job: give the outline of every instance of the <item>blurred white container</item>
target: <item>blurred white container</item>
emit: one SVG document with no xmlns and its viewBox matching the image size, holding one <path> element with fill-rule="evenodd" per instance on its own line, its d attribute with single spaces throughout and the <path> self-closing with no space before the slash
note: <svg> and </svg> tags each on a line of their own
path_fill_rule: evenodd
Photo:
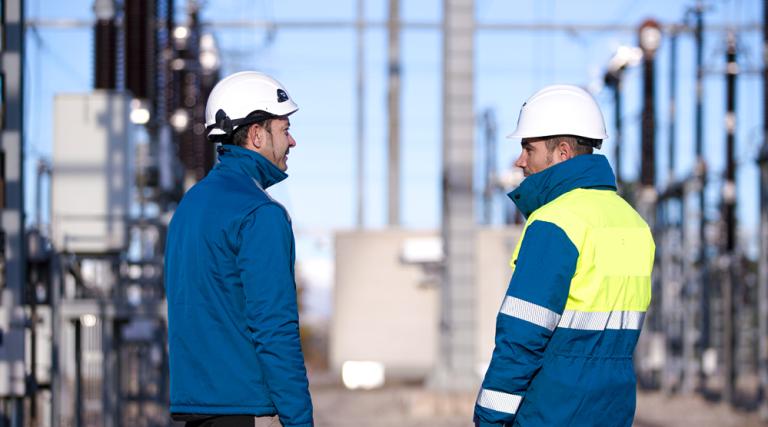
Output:
<svg viewBox="0 0 768 427">
<path fill-rule="evenodd" d="M 346 386 L 351 388 L 376 387 L 387 381 L 423 381 L 431 375 L 438 360 L 440 326 L 439 297 L 442 256 L 442 242 L 437 231 L 389 229 L 339 232 L 335 237 L 335 260 L 334 304 L 330 334 L 330 364 L 333 371 L 340 374 Z M 521 226 L 500 228 L 478 228 L 474 240 L 466 243 L 473 246 L 477 262 L 472 289 L 475 294 L 475 333 L 463 344 L 474 348 L 478 385 L 489 363 L 494 345 L 495 321 L 512 273 L 509 260 L 521 233 Z"/>
<path fill-rule="evenodd" d="M 126 247 L 126 219 L 128 212 L 131 183 L 130 174 L 129 128 L 130 96 L 120 93 L 105 91 L 96 91 L 91 93 L 57 95 L 54 102 L 54 114 L 55 118 L 52 175 L 52 216 L 51 220 L 53 245 L 59 251 L 95 254 L 120 251 Z"/>
</svg>

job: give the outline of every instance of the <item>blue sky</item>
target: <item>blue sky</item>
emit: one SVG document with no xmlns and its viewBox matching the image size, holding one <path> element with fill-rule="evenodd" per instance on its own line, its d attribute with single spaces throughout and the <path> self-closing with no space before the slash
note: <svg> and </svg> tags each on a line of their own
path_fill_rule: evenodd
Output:
<svg viewBox="0 0 768 427">
<path fill-rule="evenodd" d="M 225 74 L 249 68 L 269 72 L 284 83 L 301 108 L 292 119 L 292 131 L 299 144 L 291 155 L 288 180 L 274 189 L 273 194 L 290 208 L 299 237 L 309 236 L 304 245 L 307 260 L 329 252 L 328 232 L 355 226 L 355 29 L 280 29 L 269 43 L 263 30 L 215 28 Z M 475 41 L 475 112 L 494 108 L 498 122 L 498 168 L 508 168 L 520 150 L 517 141 L 502 138 L 513 129 L 521 102 L 543 85 L 566 82 L 591 87 L 601 80 L 606 64 L 619 45 L 636 45 L 634 32 L 535 32 L 479 30 Z M 440 222 L 441 114 L 441 35 L 437 29 L 404 29 L 402 36 L 402 109 L 401 113 L 402 199 L 402 224 L 409 228 L 437 228 Z M 92 85 L 91 30 L 41 28 L 27 33 L 26 107 L 27 187 L 32 188 L 35 159 L 51 155 L 52 98 L 55 93 L 89 91 Z M 479 23 L 531 23 L 618 24 L 635 26 L 650 16 L 664 23 L 679 23 L 694 1 L 662 0 L 603 0 L 599 1 L 533 0 L 522 1 L 476 0 L 476 17 Z M 756 227 L 758 208 L 757 168 L 753 160 L 762 141 L 762 85 L 756 72 L 762 67 L 759 31 L 739 33 L 740 66 L 748 72 L 739 76 L 737 114 L 738 216 L 747 231 Z M 366 94 L 365 225 L 371 229 L 386 226 L 386 31 L 380 26 L 366 30 Z M 220 0 L 203 2 L 202 20 L 258 19 L 351 21 L 355 16 L 356 0 L 317 1 L 307 0 Z M 705 149 L 710 168 L 710 211 L 716 212 L 725 146 L 724 113 L 725 79 L 724 75 L 725 33 L 708 31 L 704 53 L 707 72 L 705 90 Z M 689 174 L 693 161 L 693 40 L 687 33 L 679 41 L 677 138 L 679 142 L 677 176 Z M 625 76 L 623 165 L 625 180 L 635 179 L 639 172 L 640 69 L 629 69 Z M 659 51 L 657 75 L 658 178 L 665 183 L 669 42 L 665 38 Z M 741 0 L 708 1 L 707 23 L 721 26 L 755 24 L 762 15 L 760 2 Z M 92 19 L 92 0 L 27 0 L 26 12 L 29 19 Z M 401 0 L 402 20 L 439 23 L 442 15 L 441 0 Z M 387 1 L 367 0 L 366 17 L 372 21 L 386 21 Z M 609 135 L 613 134 L 611 94 L 605 90 L 594 93 L 605 114 Z M 602 152 L 613 161 L 613 139 L 606 140 Z M 177 1 L 177 22 L 182 23 L 185 2 Z M 495 203 L 497 221 L 505 202 L 501 194 Z M 27 201 L 29 216 L 33 215 L 31 189 Z M 479 126 L 475 145 L 482 145 Z"/>
</svg>

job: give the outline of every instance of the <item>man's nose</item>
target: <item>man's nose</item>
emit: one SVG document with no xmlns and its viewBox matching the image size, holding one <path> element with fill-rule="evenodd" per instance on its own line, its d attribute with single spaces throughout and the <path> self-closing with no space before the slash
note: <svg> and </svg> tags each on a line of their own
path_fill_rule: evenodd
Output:
<svg viewBox="0 0 768 427">
<path fill-rule="evenodd" d="M 289 137 L 289 147 L 293 147 L 296 146 L 296 141 L 291 134 Z"/>
<path fill-rule="evenodd" d="M 526 163 L 525 154 L 526 153 L 522 152 L 517 159 L 514 164 L 517 167 L 523 169 L 526 167 Z"/>
</svg>

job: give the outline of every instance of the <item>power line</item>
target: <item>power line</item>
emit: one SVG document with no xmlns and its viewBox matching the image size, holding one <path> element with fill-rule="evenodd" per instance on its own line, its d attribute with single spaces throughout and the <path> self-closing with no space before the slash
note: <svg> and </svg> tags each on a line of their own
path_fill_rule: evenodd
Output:
<svg viewBox="0 0 768 427">
<path fill-rule="evenodd" d="M 559 31 L 571 33 L 576 32 L 619 32 L 635 34 L 638 26 L 625 24 L 575 23 L 492 23 L 474 22 L 474 29 L 481 31 L 507 31 L 538 32 Z M 207 28 L 226 29 L 259 28 L 264 29 L 355 29 L 359 23 L 355 20 L 281 21 L 253 19 L 255 20 L 224 20 L 202 21 L 202 26 Z M 94 24 L 94 20 L 80 19 L 32 19 L 25 21 L 28 28 L 56 28 L 60 29 L 79 28 L 91 28 Z M 745 32 L 758 32 L 762 30 L 762 25 L 756 22 L 739 25 L 719 24 L 708 25 L 703 30 L 707 32 L 726 32 L 730 31 Z M 425 29 L 442 30 L 442 23 L 434 21 L 400 21 L 399 26 L 404 29 L 411 30 Z M 693 28 L 681 27 L 675 24 L 661 24 L 661 28 L 665 32 L 673 31 L 692 32 Z M 367 28 L 386 29 L 387 21 L 365 21 L 362 25 Z"/>
</svg>

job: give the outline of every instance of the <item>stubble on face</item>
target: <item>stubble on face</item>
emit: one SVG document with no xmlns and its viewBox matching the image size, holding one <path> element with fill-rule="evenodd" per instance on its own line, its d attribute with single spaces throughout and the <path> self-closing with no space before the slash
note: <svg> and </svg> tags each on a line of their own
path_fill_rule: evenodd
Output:
<svg viewBox="0 0 768 427">
<path fill-rule="evenodd" d="M 291 137 L 289 132 L 290 122 L 288 119 L 277 119 L 270 122 L 269 137 L 270 149 L 273 162 L 280 170 L 285 171 L 288 169 L 287 161 L 291 146 Z"/>
<path fill-rule="evenodd" d="M 524 158 L 524 163 L 522 166 L 524 176 L 527 177 L 533 174 L 543 171 L 554 164 L 554 150 L 549 150 L 542 140 L 537 140 L 525 140 L 521 142 L 521 147 L 524 153 L 521 158 Z"/>
</svg>

